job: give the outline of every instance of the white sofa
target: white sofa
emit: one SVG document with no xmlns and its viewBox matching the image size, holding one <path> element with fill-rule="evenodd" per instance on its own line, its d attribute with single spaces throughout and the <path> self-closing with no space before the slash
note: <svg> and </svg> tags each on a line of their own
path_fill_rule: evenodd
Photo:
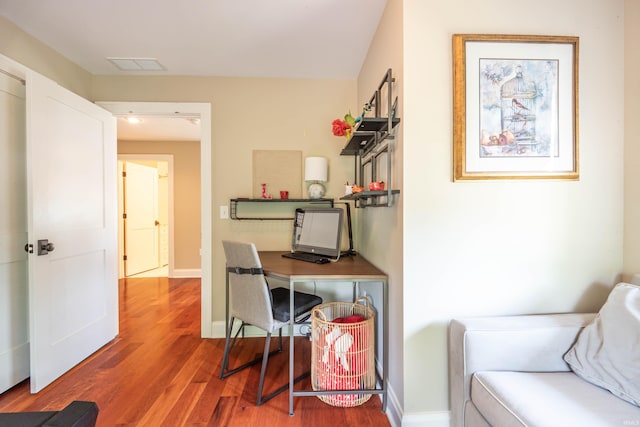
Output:
<svg viewBox="0 0 640 427">
<path fill-rule="evenodd" d="M 640 426 L 640 407 L 621 399 L 608 390 L 592 384 L 574 373 L 564 359 L 565 354 L 571 349 L 584 327 L 597 321 L 601 315 L 572 313 L 456 319 L 451 322 L 449 333 L 449 375 L 451 418 L 453 427 L 502 426 Z M 634 334 L 640 336 L 636 328 Z"/>
</svg>

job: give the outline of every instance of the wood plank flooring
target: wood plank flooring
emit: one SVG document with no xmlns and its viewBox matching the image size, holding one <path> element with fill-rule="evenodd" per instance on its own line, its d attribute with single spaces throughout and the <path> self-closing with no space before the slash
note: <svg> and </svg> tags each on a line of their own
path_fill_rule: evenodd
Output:
<svg viewBox="0 0 640 427">
<path fill-rule="evenodd" d="M 255 406 L 259 374 L 259 364 L 223 380 L 218 378 L 225 339 L 200 339 L 200 279 L 135 278 L 120 281 L 120 332 L 118 337 L 38 394 L 30 395 L 28 379 L 0 395 L 0 412 L 59 410 L 75 399 L 96 401 L 99 407 L 98 426 L 265 426 L 345 426 L 367 425 L 373 427 L 390 425 L 377 396 L 357 408 L 335 408 L 314 397 L 297 397 L 294 402 L 295 416 L 288 415 L 288 393 L 283 393 L 259 407 Z M 287 382 L 288 348 L 286 338 L 283 353 L 270 358 L 265 386 L 267 393 Z M 235 350 L 235 355 L 248 358 L 262 353 L 263 338 L 245 338 Z M 296 339 L 296 353 L 310 361 L 310 345 L 304 338 Z M 310 389 L 309 379 L 297 384 L 296 388 Z M 296 366 L 296 375 L 309 367 Z"/>
</svg>

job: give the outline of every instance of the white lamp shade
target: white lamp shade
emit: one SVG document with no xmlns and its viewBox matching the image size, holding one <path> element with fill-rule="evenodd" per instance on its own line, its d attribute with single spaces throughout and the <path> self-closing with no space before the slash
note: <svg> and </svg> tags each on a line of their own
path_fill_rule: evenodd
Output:
<svg viewBox="0 0 640 427">
<path fill-rule="evenodd" d="M 327 176 L 328 162 L 327 158 L 321 157 L 306 157 L 305 160 L 305 181 L 320 181 L 327 182 Z"/>
</svg>

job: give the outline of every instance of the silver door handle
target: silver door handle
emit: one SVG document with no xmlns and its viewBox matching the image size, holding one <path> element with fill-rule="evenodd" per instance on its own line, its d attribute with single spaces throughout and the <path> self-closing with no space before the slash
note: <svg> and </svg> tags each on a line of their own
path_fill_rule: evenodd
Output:
<svg viewBox="0 0 640 427">
<path fill-rule="evenodd" d="M 45 255 L 46 255 L 50 252 L 54 251 L 55 248 L 53 243 L 50 242 L 46 239 L 42 240 L 38 240 L 38 256 Z"/>
</svg>

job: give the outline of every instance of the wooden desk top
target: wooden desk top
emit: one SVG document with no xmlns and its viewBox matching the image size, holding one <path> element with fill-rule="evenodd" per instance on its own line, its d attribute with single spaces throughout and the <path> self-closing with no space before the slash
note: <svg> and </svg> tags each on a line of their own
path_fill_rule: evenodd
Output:
<svg viewBox="0 0 640 427">
<path fill-rule="evenodd" d="M 360 255 L 345 257 L 336 262 L 332 262 L 324 264 L 318 264 L 282 257 L 282 251 L 259 251 L 261 262 L 266 276 L 288 281 L 293 280 L 342 280 L 347 281 L 359 279 L 360 280 L 387 280 L 388 276 Z"/>
</svg>

